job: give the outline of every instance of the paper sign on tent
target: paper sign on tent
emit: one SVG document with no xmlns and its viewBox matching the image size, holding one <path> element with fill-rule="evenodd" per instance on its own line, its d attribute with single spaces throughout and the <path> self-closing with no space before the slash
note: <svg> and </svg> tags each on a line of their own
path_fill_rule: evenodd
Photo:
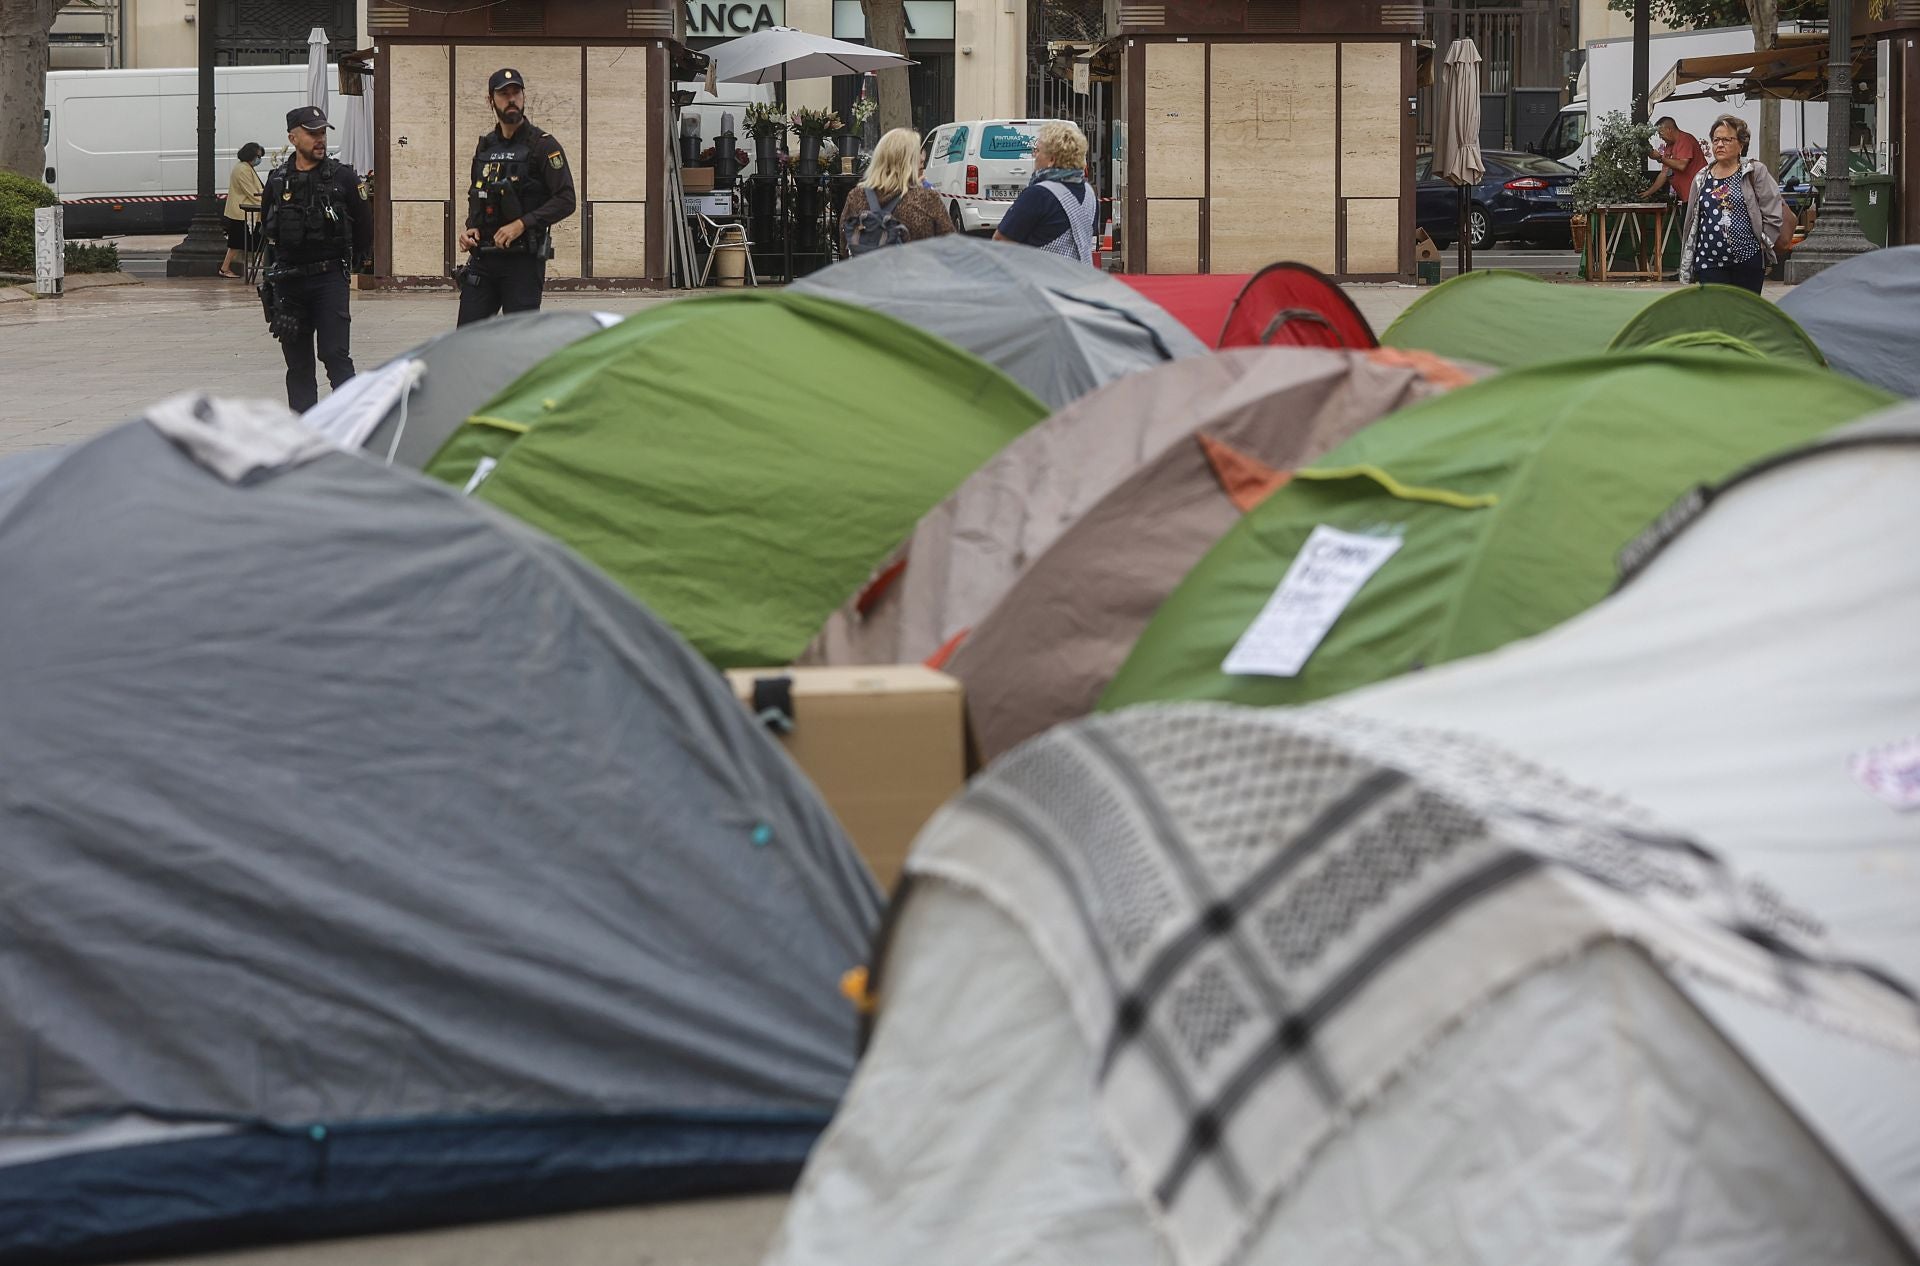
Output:
<svg viewBox="0 0 1920 1266">
<path fill-rule="evenodd" d="M 1901 810 L 1920 809 L 1920 736 L 1857 754 L 1849 761 L 1853 774 L 1866 788 L 1883 801 Z"/>
<path fill-rule="evenodd" d="M 1401 537 L 1362 535 L 1318 524 L 1293 561 L 1274 593 L 1222 663 L 1223 672 L 1236 675 L 1296 676 L 1337 619 L 1365 583 L 1400 548 Z"/>
</svg>

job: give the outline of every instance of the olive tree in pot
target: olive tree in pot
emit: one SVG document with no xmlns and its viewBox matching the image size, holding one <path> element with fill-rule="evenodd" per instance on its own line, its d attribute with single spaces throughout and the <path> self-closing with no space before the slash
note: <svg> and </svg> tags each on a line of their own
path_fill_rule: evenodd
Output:
<svg viewBox="0 0 1920 1266">
<path fill-rule="evenodd" d="M 1648 182 L 1647 163 L 1654 131 L 1652 124 L 1635 124 L 1624 111 L 1612 111 L 1602 118 L 1595 142 L 1593 158 L 1572 186 L 1575 212 L 1572 225 L 1576 248 L 1585 252 L 1591 214 L 1595 207 L 1636 201 Z"/>
</svg>

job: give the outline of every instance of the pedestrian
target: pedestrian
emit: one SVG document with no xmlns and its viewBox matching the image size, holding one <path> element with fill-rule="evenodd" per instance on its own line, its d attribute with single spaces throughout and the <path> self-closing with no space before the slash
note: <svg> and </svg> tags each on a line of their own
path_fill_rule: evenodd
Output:
<svg viewBox="0 0 1920 1266">
<path fill-rule="evenodd" d="M 909 128 L 896 128 L 883 135 L 873 149 L 863 179 L 845 200 L 839 230 L 843 252 L 850 257 L 884 246 L 949 234 L 954 230 L 939 196 L 920 183 L 920 134 Z"/>
<path fill-rule="evenodd" d="M 1707 161 L 1696 138 L 1683 131 L 1671 116 L 1662 116 L 1655 125 L 1663 146 L 1657 154 L 1660 170 L 1653 183 L 1641 196 L 1640 201 L 1647 201 L 1659 196 L 1663 189 L 1668 189 L 1683 202 L 1689 199 L 1695 178 Z"/>
<path fill-rule="evenodd" d="M 315 357 L 325 364 L 331 387 L 336 390 L 355 374 L 350 352 L 349 274 L 371 257 L 374 226 L 366 188 L 352 168 L 328 157 L 326 132 L 331 128 L 323 109 L 305 105 L 287 113 L 291 157 L 269 175 L 262 194 L 264 238 L 268 254 L 261 291 L 273 335 L 282 343 L 289 407 L 302 413 L 318 400 Z"/>
<path fill-rule="evenodd" d="M 229 187 L 223 211 L 229 248 L 218 271 L 220 276 L 240 280 L 242 275 L 232 271 L 236 259 L 255 245 L 247 236 L 245 206 L 261 206 L 263 187 L 257 172 L 257 165 L 265 155 L 264 146 L 250 140 L 241 147 L 230 175 Z"/>
<path fill-rule="evenodd" d="M 1709 137 L 1713 158 L 1694 179 L 1687 202 L 1681 266 L 1681 282 L 1735 285 L 1759 294 L 1774 263 L 1786 223 L 1786 210 L 1776 179 L 1764 165 L 1744 156 L 1750 137 L 1747 122 L 1732 114 L 1716 118 Z"/>
<path fill-rule="evenodd" d="M 1087 139 L 1072 122 L 1054 121 L 1040 127 L 1033 151 L 1035 170 L 1029 185 L 1005 212 L 993 239 L 1032 245 L 1091 265 L 1099 201 L 1087 178 Z"/>
<path fill-rule="evenodd" d="M 488 101 L 499 123 L 481 138 L 472 160 L 467 190 L 469 211 L 459 242 L 470 258 L 459 274 L 459 326 L 503 312 L 533 311 L 540 308 L 547 260 L 553 257 L 551 226 L 574 213 L 577 195 L 567 159 L 559 141 L 527 120 L 525 113 L 525 79 L 516 69 L 495 70 L 488 83 Z"/>
</svg>

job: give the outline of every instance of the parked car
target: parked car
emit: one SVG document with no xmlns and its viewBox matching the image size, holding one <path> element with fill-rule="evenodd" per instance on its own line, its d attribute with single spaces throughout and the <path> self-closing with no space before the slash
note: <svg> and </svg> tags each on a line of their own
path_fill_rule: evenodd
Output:
<svg viewBox="0 0 1920 1266">
<path fill-rule="evenodd" d="M 1468 220 L 1470 245 L 1480 250 L 1503 238 L 1540 242 L 1571 241 L 1572 186 L 1579 175 L 1574 169 L 1537 154 L 1493 150 L 1484 154 L 1485 175 L 1471 190 Z M 1425 154 L 1416 159 L 1416 223 L 1443 247 L 1458 237 L 1459 189 L 1432 174 L 1433 155 Z"/>
<path fill-rule="evenodd" d="M 1820 148 L 1783 151 L 1781 166 L 1777 175 L 1783 196 L 1803 223 L 1807 220 L 1806 209 L 1815 202 L 1824 183 L 1824 150 Z M 1876 169 L 1874 154 L 1855 150 L 1850 152 L 1850 174 L 1856 176 L 1875 173 Z"/>
<path fill-rule="evenodd" d="M 1032 153 L 1039 129 L 1052 120 L 965 120 L 936 127 L 923 144 L 926 183 L 945 200 L 955 229 L 962 233 L 991 232 L 997 228 L 1007 207 L 1029 183 L 1034 169 Z"/>
</svg>

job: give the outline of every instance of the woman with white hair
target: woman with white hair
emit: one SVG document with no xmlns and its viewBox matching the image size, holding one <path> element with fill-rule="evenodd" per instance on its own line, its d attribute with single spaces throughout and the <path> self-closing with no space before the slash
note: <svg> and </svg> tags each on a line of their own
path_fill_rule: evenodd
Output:
<svg viewBox="0 0 1920 1266">
<path fill-rule="evenodd" d="M 1086 178 L 1088 140 L 1072 122 L 1052 121 L 1040 127 L 1034 149 L 1035 172 L 1029 185 L 1005 212 L 994 239 L 1032 245 L 1091 265 L 1099 199 Z"/>
<path fill-rule="evenodd" d="M 939 197 L 920 183 L 920 134 L 909 128 L 892 129 L 880 138 L 873 151 L 863 181 L 847 195 L 840 222 L 840 237 L 844 255 L 856 255 L 878 247 L 940 235 L 954 231 Z"/>
</svg>

